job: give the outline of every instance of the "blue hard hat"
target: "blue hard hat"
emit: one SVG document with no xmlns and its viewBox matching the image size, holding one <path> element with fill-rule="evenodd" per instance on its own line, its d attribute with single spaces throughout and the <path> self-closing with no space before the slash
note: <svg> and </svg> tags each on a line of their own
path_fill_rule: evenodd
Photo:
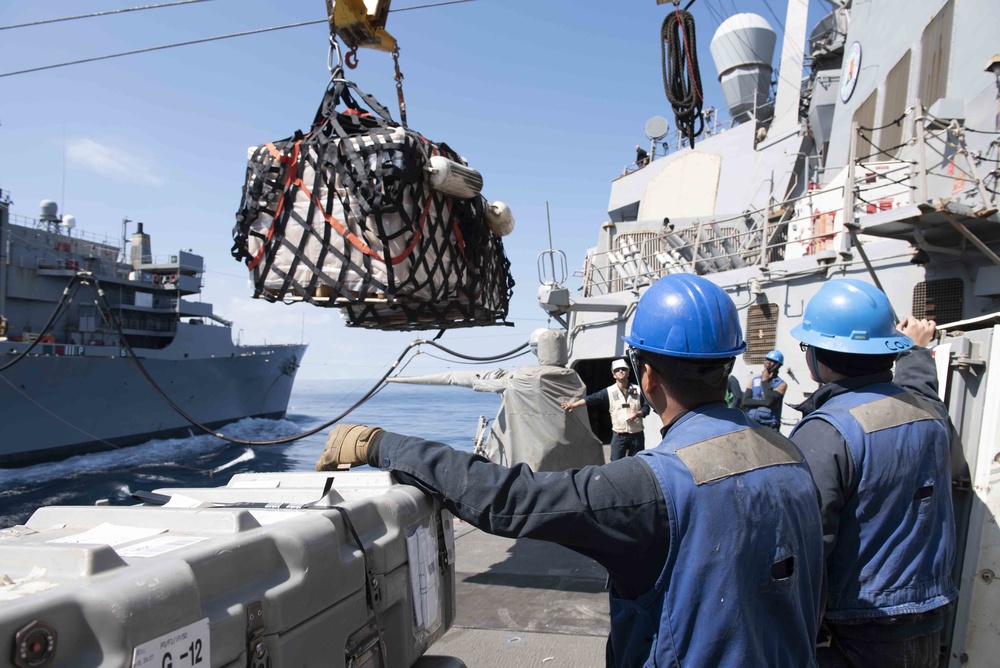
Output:
<svg viewBox="0 0 1000 668">
<path fill-rule="evenodd" d="M 765 355 L 765 359 L 775 362 L 780 365 L 784 365 L 784 356 L 780 351 L 776 350 L 772 350 Z"/>
<path fill-rule="evenodd" d="M 643 294 L 638 303 L 629 335 L 622 338 L 625 343 L 637 349 L 673 357 L 695 359 L 720 359 L 733 358 L 745 350 L 746 346 L 735 305 L 723 289 L 705 278 L 691 274 L 670 274 L 660 279 Z"/>
<path fill-rule="evenodd" d="M 817 348 L 838 352 L 869 355 L 897 353 L 911 348 L 915 343 L 896 329 L 894 316 L 887 295 L 872 285 L 855 279 L 839 279 L 826 282 L 806 305 L 802 322 L 791 331 L 791 335 L 798 340 Z"/>
</svg>

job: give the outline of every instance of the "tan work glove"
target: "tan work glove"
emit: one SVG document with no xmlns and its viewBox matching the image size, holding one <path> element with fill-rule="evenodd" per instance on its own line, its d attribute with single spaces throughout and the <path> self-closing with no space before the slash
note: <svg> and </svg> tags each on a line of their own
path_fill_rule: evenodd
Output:
<svg viewBox="0 0 1000 668">
<path fill-rule="evenodd" d="M 374 437 L 384 431 L 382 428 L 362 425 L 346 424 L 338 424 L 330 433 L 324 450 L 316 464 L 316 471 L 336 470 L 342 468 L 367 464 L 368 447 Z"/>
</svg>

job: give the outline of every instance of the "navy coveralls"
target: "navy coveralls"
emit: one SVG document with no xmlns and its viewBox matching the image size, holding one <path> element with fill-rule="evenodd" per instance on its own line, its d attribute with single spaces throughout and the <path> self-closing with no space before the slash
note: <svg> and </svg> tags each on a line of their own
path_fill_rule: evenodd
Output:
<svg viewBox="0 0 1000 668">
<path fill-rule="evenodd" d="M 937 395 L 937 381 L 931 352 L 925 348 L 914 348 L 899 355 L 894 384 L 892 371 L 825 384 L 796 408 L 807 415 L 790 436 L 807 458 L 821 498 L 825 550 L 830 582 L 826 621 L 836 650 L 820 651 L 821 665 L 892 666 L 937 666 L 940 634 L 949 602 L 958 596 L 950 577 L 955 551 L 955 528 L 951 503 L 948 411 Z M 920 400 L 907 400 L 906 389 Z"/>
<path fill-rule="evenodd" d="M 399 481 L 415 485 L 439 499 L 456 516 L 486 532 L 506 537 L 524 537 L 555 542 L 595 560 L 607 570 L 616 601 L 639 600 L 644 607 L 655 597 L 663 604 L 668 560 L 694 545 L 708 548 L 712 534 L 728 524 L 731 534 L 757 535 L 751 528 L 765 497 L 772 500 L 784 480 L 795 500 L 790 516 L 814 518 L 799 538 L 788 538 L 763 564 L 753 564 L 718 553 L 725 576 L 702 576 L 713 580 L 711 593 L 739 602 L 736 612 L 745 633 L 768 635 L 779 665 L 805 666 L 812 657 L 801 657 L 801 645 L 812 646 L 811 631 L 800 637 L 799 629 L 818 627 L 818 603 L 812 597 L 765 612 L 760 610 L 772 597 L 745 593 L 745 574 L 765 590 L 788 587 L 781 582 L 793 573 L 812 579 L 821 559 L 821 529 L 814 488 L 798 484 L 805 464 L 774 465 L 742 475 L 704 483 L 701 487 L 712 491 L 732 487 L 742 501 L 732 498 L 719 507 L 719 515 L 710 518 L 711 494 L 693 523 L 691 514 L 678 515 L 676 526 L 670 520 L 679 511 L 673 495 L 670 509 L 648 457 L 628 457 L 603 465 L 562 472 L 534 472 L 524 464 L 507 468 L 436 442 L 386 432 L 368 448 L 369 465 L 394 472 Z M 748 431 L 751 424 L 745 414 L 718 401 L 684 413 L 662 431 L 668 441 L 684 433 L 682 422 L 704 434 L 734 429 Z M 684 639 L 673 648 L 682 666 L 689 664 L 683 659 L 700 644 L 725 649 L 731 631 L 712 627 L 715 607 L 709 599 L 689 602 L 705 632 Z M 609 666 L 623 666 L 653 658 L 654 636 L 634 639 L 626 657 L 614 652 L 609 641 L 607 661 Z M 741 494 L 735 480 L 752 476 L 773 489 L 761 494 Z M 814 546 L 810 554 L 788 563 L 798 544 L 811 541 Z M 786 449 L 772 448 L 775 457 L 796 449 L 784 438 L 767 430 L 771 438 L 781 439 Z M 694 507 L 688 501 L 698 492 L 687 489 L 672 492 L 685 495 L 687 509 Z M 760 624 L 775 614 L 788 623 Z M 734 518 L 732 503 L 749 504 Z M 775 562 L 793 571 L 771 572 Z M 660 640 L 670 637 L 670 630 L 653 634 Z M 794 663 L 781 660 L 798 650 Z M 691 567 L 687 578 L 697 577 L 698 568 Z M 750 439 L 738 438 L 734 443 L 747 443 Z M 626 630 L 617 624 L 618 635 Z"/>
</svg>

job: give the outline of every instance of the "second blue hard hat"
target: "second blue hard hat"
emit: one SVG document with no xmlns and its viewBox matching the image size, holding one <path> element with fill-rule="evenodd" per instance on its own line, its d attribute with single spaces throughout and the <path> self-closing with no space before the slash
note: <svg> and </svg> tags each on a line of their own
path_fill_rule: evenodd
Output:
<svg viewBox="0 0 1000 668">
<path fill-rule="evenodd" d="M 775 362 L 780 365 L 784 365 L 784 356 L 780 351 L 776 350 L 772 350 L 765 355 L 765 359 Z"/>
<path fill-rule="evenodd" d="M 838 352 L 869 355 L 898 353 L 911 348 L 915 343 L 897 330 L 892 308 L 886 295 L 873 285 L 855 279 L 839 279 L 826 282 L 806 305 L 802 322 L 791 331 L 791 335 L 798 340 L 817 348 Z"/>
<path fill-rule="evenodd" d="M 736 307 L 724 290 L 707 279 L 691 274 L 670 274 L 660 279 L 643 294 L 638 303 L 630 332 L 622 341 L 634 348 L 673 357 L 695 359 L 723 359 L 735 357 L 746 349 Z"/>
</svg>

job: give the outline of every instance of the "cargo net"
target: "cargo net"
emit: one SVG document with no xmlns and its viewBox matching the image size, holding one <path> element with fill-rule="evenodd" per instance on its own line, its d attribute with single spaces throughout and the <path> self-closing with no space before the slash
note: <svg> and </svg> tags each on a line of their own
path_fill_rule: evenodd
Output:
<svg viewBox="0 0 1000 668">
<path fill-rule="evenodd" d="M 432 189 L 424 168 L 437 154 L 463 165 L 464 161 L 445 144 L 436 144 L 393 122 L 385 108 L 350 82 L 334 80 L 328 89 L 310 132 L 251 149 L 241 205 L 235 219 L 233 256 L 250 268 L 255 297 L 272 301 L 300 301 L 343 310 L 349 325 L 387 330 L 417 330 L 505 324 L 514 283 L 501 238 L 493 233 L 484 221 L 485 200 L 479 195 L 462 199 Z M 375 113 L 361 109 L 350 94 L 353 89 Z M 335 111 L 339 101 L 346 105 L 345 111 Z"/>
</svg>

